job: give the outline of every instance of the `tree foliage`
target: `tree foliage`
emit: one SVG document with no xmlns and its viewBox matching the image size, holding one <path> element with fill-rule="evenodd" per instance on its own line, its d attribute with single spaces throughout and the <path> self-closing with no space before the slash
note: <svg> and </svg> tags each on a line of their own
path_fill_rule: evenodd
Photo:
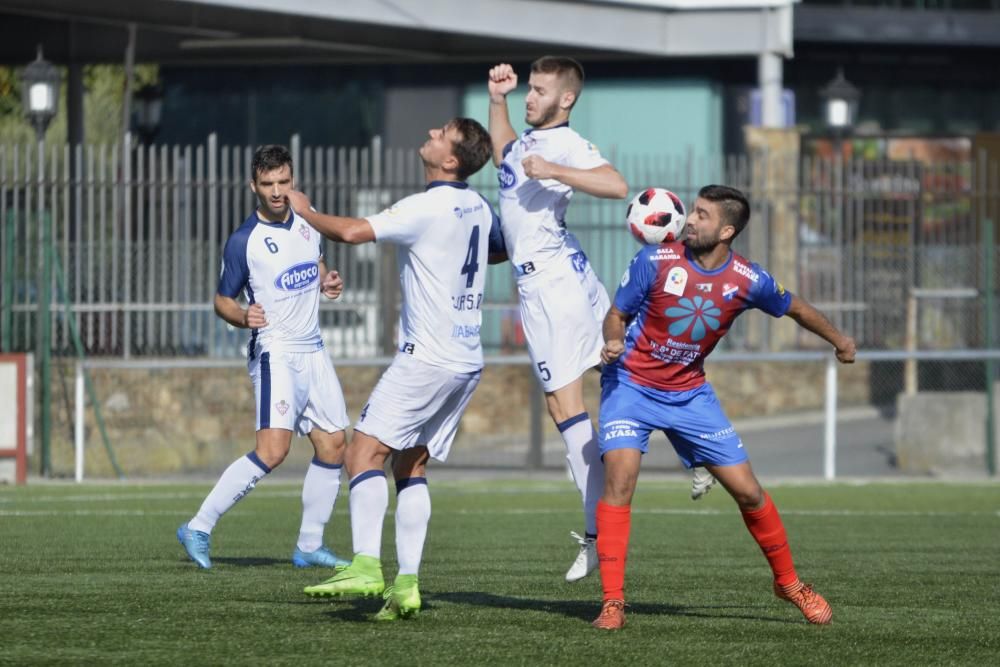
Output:
<svg viewBox="0 0 1000 667">
<path fill-rule="evenodd" d="M 122 130 L 122 105 L 125 87 L 125 74 L 123 65 L 86 65 L 83 69 L 84 97 L 84 141 L 89 144 L 110 144 L 120 141 Z M 0 67 L 0 144 L 27 143 L 34 141 L 34 131 L 23 110 L 21 98 L 21 76 L 23 68 Z M 66 68 L 61 68 L 63 81 L 60 92 L 59 108 L 46 133 L 46 140 L 50 143 L 64 143 L 67 139 L 67 101 Z M 133 91 L 147 84 L 155 83 L 159 74 L 158 65 L 137 65 L 134 70 Z"/>
</svg>

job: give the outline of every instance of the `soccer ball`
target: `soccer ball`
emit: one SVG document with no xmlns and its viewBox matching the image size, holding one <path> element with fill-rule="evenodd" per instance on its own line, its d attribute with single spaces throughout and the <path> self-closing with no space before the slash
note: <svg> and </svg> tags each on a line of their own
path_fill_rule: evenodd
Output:
<svg viewBox="0 0 1000 667">
<path fill-rule="evenodd" d="M 683 204 L 678 196 L 668 190 L 660 188 L 648 188 L 634 197 L 627 208 L 626 221 L 633 236 L 642 244 L 654 245 L 680 239 L 686 223 L 686 214 Z"/>
</svg>

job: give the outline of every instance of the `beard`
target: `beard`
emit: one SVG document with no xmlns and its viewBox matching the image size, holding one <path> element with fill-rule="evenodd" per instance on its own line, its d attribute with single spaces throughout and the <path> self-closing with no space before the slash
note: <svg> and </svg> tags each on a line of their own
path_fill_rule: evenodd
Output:
<svg viewBox="0 0 1000 667">
<path fill-rule="evenodd" d="M 697 237 L 695 239 L 685 238 L 684 243 L 685 246 L 695 253 L 701 253 L 710 251 L 716 247 L 721 241 L 717 234 L 716 236 L 707 238 Z"/>
<path fill-rule="evenodd" d="M 526 112 L 525 122 L 535 128 L 537 128 L 548 124 L 557 116 L 559 109 L 557 104 L 553 104 L 543 110 L 540 110 L 538 119 L 534 121 L 530 120 Z"/>
</svg>

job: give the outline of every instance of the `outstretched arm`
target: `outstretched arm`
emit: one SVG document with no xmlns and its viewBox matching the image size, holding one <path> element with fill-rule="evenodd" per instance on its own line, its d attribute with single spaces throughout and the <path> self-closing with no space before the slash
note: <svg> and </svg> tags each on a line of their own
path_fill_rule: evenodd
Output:
<svg viewBox="0 0 1000 667">
<path fill-rule="evenodd" d="M 601 352 L 602 362 L 606 364 L 614 362 L 622 355 L 625 349 L 624 339 L 626 326 L 630 318 L 612 305 L 604 320 L 602 329 L 605 342 Z"/>
<path fill-rule="evenodd" d="M 503 150 L 508 144 L 516 139 L 517 135 L 510 121 L 506 97 L 517 85 L 517 76 L 510 64 L 502 63 L 490 69 L 488 77 L 489 102 L 489 114 L 488 127 L 492 145 L 493 164 L 499 166 L 503 158 Z"/>
<path fill-rule="evenodd" d="M 628 184 L 621 174 L 608 163 L 592 169 L 580 169 L 547 161 L 536 155 L 530 155 L 521 162 L 526 175 L 534 179 L 554 179 L 577 190 L 600 198 L 623 199 L 628 195 Z"/>
<path fill-rule="evenodd" d="M 302 217 L 322 234 L 333 240 L 351 244 L 358 244 L 375 241 L 375 233 L 367 219 L 329 215 L 320 213 L 312 209 L 310 201 L 303 193 L 294 190 L 289 192 L 287 196 L 289 203 L 298 215 Z"/>
<path fill-rule="evenodd" d="M 826 340 L 834 347 L 837 359 L 842 363 L 853 363 L 855 359 L 856 347 L 854 339 L 839 330 L 821 313 L 804 299 L 792 295 L 792 300 L 786 315 L 792 318 L 802 327 Z"/>
</svg>

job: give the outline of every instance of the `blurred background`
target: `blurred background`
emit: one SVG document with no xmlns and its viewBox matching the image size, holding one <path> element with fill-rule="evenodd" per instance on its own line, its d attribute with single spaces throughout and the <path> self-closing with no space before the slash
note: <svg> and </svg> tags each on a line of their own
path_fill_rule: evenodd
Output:
<svg viewBox="0 0 1000 667">
<path fill-rule="evenodd" d="M 523 82 L 508 101 L 515 128 L 521 130 L 529 64 L 543 54 L 569 54 L 584 63 L 588 79 L 571 121 L 626 176 L 634 192 L 653 185 L 672 189 L 688 204 L 705 183 L 727 183 L 748 192 L 754 214 L 735 246 L 855 337 L 862 354 L 852 367 L 837 367 L 826 344 L 788 323 L 754 312 L 743 317 L 707 364 L 710 377 L 762 475 L 789 477 L 995 476 L 996 472 L 996 228 L 1000 215 L 1000 71 L 1000 0 L 411 0 L 342 2 L 229 0 L 0 0 L 0 399 L 16 407 L 0 418 L 0 478 L 213 476 L 253 444 L 252 391 L 245 372 L 246 333 L 224 324 L 211 310 L 223 242 L 256 204 L 248 185 L 250 156 L 260 143 L 286 143 L 294 152 L 296 181 L 322 211 L 363 217 L 424 186 L 416 149 L 431 129 L 460 114 L 487 122 L 486 71 L 497 62 L 512 62 Z M 454 467 L 532 470 L 563 467 L 563 445 L 546 414 L 526 356 L 509 265 L 490 268 L 483 334 L 489 364 L 448 461 Z M 326 259 L 348 282 L 343 299 L 321 306 L 321 325 L 354 417 L 394 352 L 399 296 L 394 249 L 326 243 Z M 576 195 L 566 218 L 611 293 L 637 247 L 624 226 L 625 203 Z M 661 435 L 647 457 L 646 469 L 677 470 L 680 465 Z M 488 164 L 472 183 L 495 203 L 496 171 Z M 588 409 L 597 416 L 597 374 L 587 380 Z M 304 463 L 312 450 L 303 446 L 290 459 Z"/>
</svg>

